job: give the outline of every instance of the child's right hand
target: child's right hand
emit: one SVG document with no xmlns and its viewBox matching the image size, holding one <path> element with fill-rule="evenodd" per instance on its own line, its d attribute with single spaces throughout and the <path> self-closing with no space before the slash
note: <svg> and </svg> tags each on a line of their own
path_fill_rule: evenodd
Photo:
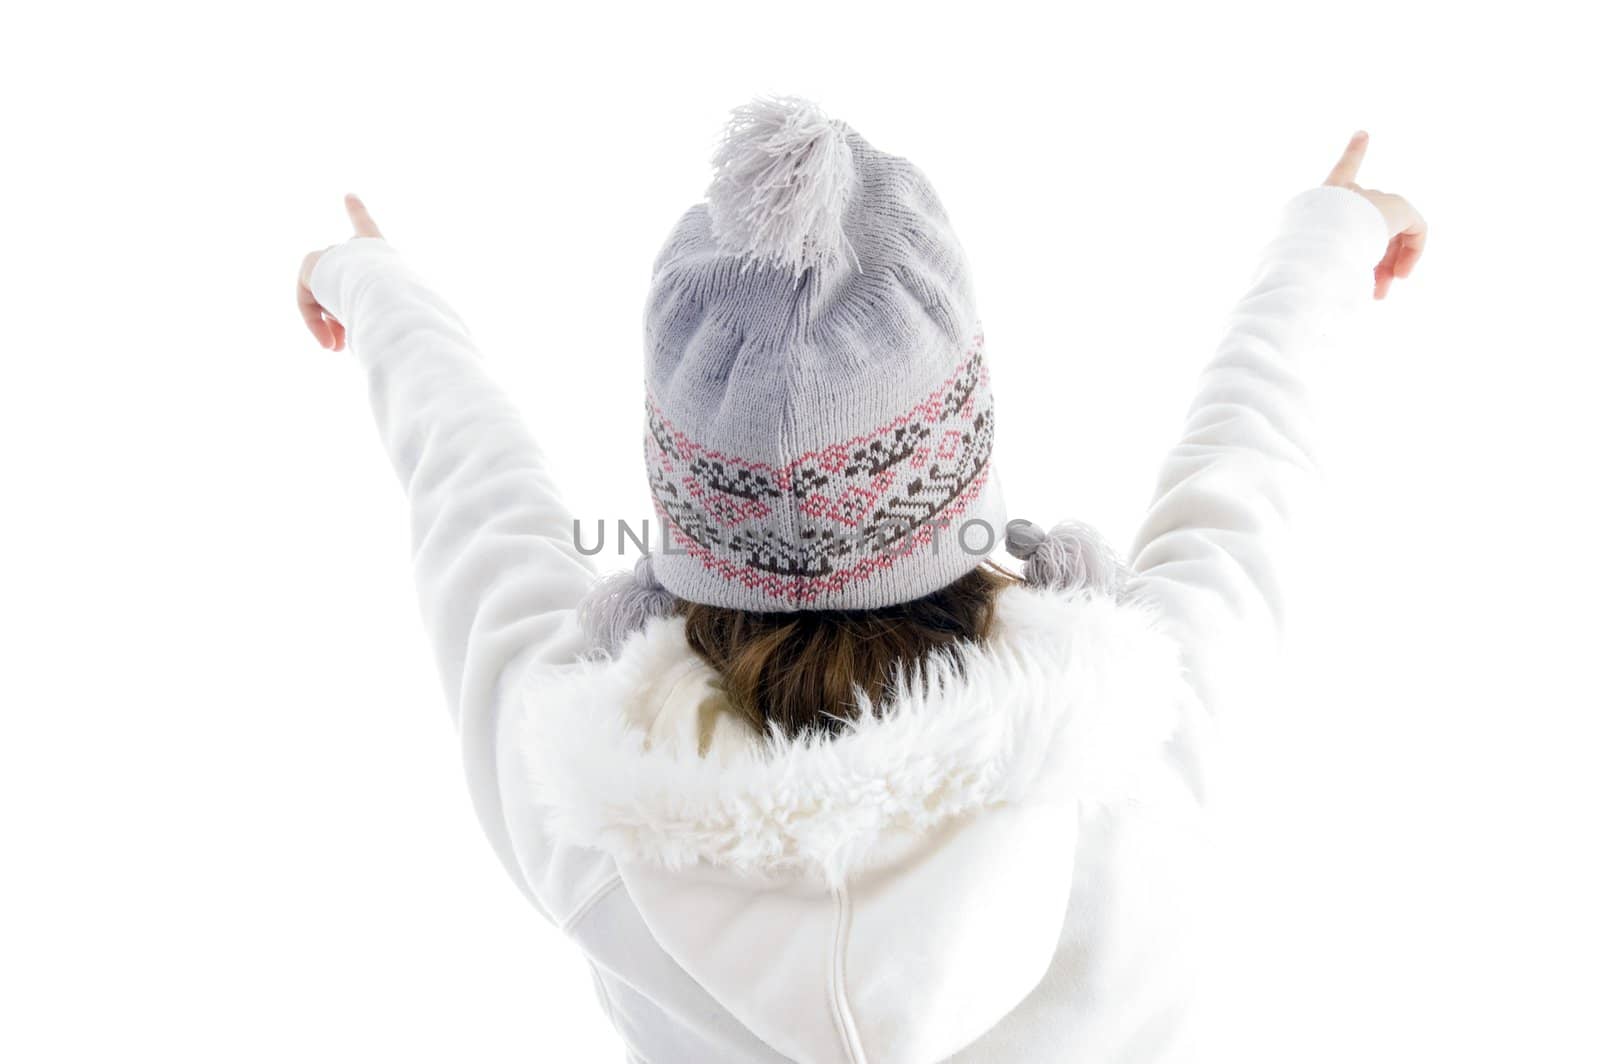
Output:
<svg viewBox="0 0 1600 1064">
<path fill-rule="evenodd" d="M 337 351 L 344 349 L 346 337 L 344 325 L 327 312 L 317 301 L 311 290 L 310 280 L 313 269 L 327 249 L 313 250 L 304 257 L 298 275 L 296 290 L 297 306 L 308 329 L 320 345 L 328 349 Z M 356 237 L 383 238 L 381 233 L 363 202 L 353 194 L 345 196 L 345 203 Z"/>
<path fill-rule="evenodd" d="M 1390 241 L 1385 254 L 1374 270 L 1374 299 L 1384 299 L 1394 279 L 1409 277 L 1423 250 L 1427 233 L 1427 224 L 1418 211 L 1401 196 L 1359 186 L 1354 182 L 1366 151 L 1369 139 L 1366 132 L 1358 131 L 1353 137 L 1323 184 L 1347 188 L 1360 194 L 1380 210 L 1388 226 Z"/>
</svg>

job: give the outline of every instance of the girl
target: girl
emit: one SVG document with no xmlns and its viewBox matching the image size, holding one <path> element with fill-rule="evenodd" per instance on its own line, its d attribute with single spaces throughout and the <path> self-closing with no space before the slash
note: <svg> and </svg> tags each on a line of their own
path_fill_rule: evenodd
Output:
<svg viewBox="0 0 1600 1064">
<path fill-rule="evenodd" d="M 356 237 L 305 259 L 297 295 L 307 325 L 324 348 L 350 347 L 368 376 L 380 434 L 411 499 L 420 600 L 461 736 L 473 802 L 495 849 L 531 903 L 577 942 L 632 1062 L 1154 1061 L 1178 1059 L 1194 949 L 1205 767 L 1216 713 L 1268 645 L 1281 604 L 1267 537 L 1281 525 L 1284 494 L 1308 467 L 1297 365 L 1342 310 L 1410 273 L 1423 249 L 1424 222 L 1405 200 L 1354 184 L 1367 139 L 1358 132 L 1323 185 L 1295 197 L 1212 361 L 1125 566 L 1084 526 L 1008 522 L 989 456 L 996 424 L 970 275 L 944 209 L 922 173 L 803 100 L 777 97 L 737 108 L 718 149 L 707 199 L 682 215 L 655 262 L 645 322 L 646 461 L 662 537 L 632 573 L 598 582 L 531 437 L 482 367 L 465 327 L 383 238 L 358 199 L 347 200 Z M 984 558 L 998 538 L 1024 563 L 1016 576 Z"/>
</svg>

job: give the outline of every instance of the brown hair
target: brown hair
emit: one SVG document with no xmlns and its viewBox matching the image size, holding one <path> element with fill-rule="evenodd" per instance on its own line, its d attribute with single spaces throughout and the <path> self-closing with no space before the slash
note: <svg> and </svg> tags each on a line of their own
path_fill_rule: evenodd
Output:
<svg viewBox="0 0 1600 1064">
<path fill-rule="evenodd" d="M 830 610 L 787 612 L 753 612 L 680 601 L 689 646 L 720 673 L 728 701 L 764 735 L 774 723 L 790 738 L 813 732 L 835 733 L 858 714 L 857 689 L 865 692 L 875 708 L 888 693 L 899 665 L 912 666 L 934 651 L 986 639 L 993 623 L 996 594 L 1020 580 L 1014 573 L 987 561 L 942 589 L 910 602 L 869 610 Z"/>
</svg>

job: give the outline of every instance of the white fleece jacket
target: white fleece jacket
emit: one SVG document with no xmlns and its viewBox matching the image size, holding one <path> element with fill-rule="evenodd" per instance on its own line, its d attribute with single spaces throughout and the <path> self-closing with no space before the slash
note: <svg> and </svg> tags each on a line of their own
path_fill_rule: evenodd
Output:
<svg viewBox="0 0 1600 1064">
<path fill-rule="evenodd" d="M 1003 593 L 994 637 L 899 691 L 884 714 L 831 741 L 765 746 L 723 703 L 712 672 L 686 647 L 681 620 L 656 620 L 608 661 L 586 661 L 573 610 L 596 576 L 571 541 L 573 525 L 517 412 L 487 374 L 465 326 L 383 240 L 357 238 L 324 254 L 310 281 L 315 297 L 341 322 L 368 377 L 380 435 L 410 498 L 420 603 L 461 737 L 471 796 L 492 845 L 529 900 L 579 945 L 631 1061 L 928 1064 L 935 1061 L 1130 1062 L 1184 1060 L 1183 1019 L 1194 976 L 1197 883 L 1203 881 L 1202 775 L 1214 716 L 1245 669 L 1271 650 L 1281 606 L 1270 543 L 1283 526 L 1288 496 L 1309 468 L 1299 360 L 1323 341 L 1338 314 L 1366 301 L 1387 234 L 1376 208 L 1345 189 L 1316 188 L 1294 198 L 1214 356 L 1130 555 L 1134 579 L 1119 601 L 1016 588 Z"/>
</svg>

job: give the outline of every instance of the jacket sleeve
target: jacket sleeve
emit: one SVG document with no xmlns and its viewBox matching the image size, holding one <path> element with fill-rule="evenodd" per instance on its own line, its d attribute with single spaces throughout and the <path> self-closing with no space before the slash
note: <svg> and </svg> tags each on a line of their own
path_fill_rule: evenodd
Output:
<svg viewBox="0 0 1600 1064">
<path fill-rule="evenodd" d="M 1314 468 L 1310 450 L 1307 396 L 1301 373 L 1302 361 L 1326 345 L 1347 314 L 1372 298 L 1373 271 L 1388 242 L 1382 214 L 1358 193 L 1338 187 L 1317 187 L 1291 199 L 1283 214 L 1280 231 L 1264 252 L 1255 281 L 1231 315 L 1216 354 L 1204 368 L 1180 438 L 1162 464 L 1152 504 L 1136 536 L 1132 552 L 1130 593 L 1156 606 L 1182 645 L 1190 679 L 1208 716 L 1243 694 L 1277 642 L 1283 611 L 1277 553 L 1293 499 Z"/>
<path fill-rule="evenodd" d="M 412 272 L 398 253 L 381 238 L 355 238 L 324 253 L 310 277 L 311 293 L 346 329 L 348 346 L 366 374 L 380 438 L 409 499 L 415 578 L 423 619 L 461 740 L 468 783 L 479 818 L 501 858 L 525 890 L 527 868 L 519 868 L 506 825 L 496 759 L 504 681 L 526 665 L 568 662 L 582 650 L 574 609 L 595 578 L 591 565 L 572 543 L 572 521 L 516 408 L 485 371 L 472 339 L 457 315 Z"/>
</svg>

